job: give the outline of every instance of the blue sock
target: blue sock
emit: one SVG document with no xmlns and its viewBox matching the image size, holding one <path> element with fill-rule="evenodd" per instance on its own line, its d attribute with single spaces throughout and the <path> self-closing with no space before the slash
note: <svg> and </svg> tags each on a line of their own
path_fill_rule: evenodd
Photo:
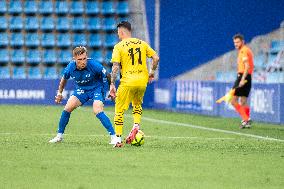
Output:
<svg viewBox="0 0 284 189">
<path fill-rule="evenodd" d="M 105 128 L 106 128 L 110 135 L 114 135 L 115 133 L 111 123 L 109 119 L 105 113 L 103 112 L 101 112 L 96 115 L 96 116 L 101 122 Z"/>
<path fill-rule="evenodd" d="M 63 111 L 61 115 L 61 117 L 59 123 L 58 129 L 58 133 L 62 133 L 63 135 L 66 125 L 68 124 L 70 116 L 71 113 L 64 110 Z"/>
</svg>

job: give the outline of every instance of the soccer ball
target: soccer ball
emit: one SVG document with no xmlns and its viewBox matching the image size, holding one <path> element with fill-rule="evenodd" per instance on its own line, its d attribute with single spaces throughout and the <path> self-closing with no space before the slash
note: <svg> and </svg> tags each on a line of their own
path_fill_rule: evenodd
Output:
<svg viewBox="0 0 284 189">
<path fill-rule="evenodd" d="M 138 130 L 137 134 L 136 134 L 134 139 L 131 143 L 131 145 L 135 146 L 139 146 L 143 145 L 145 141 L 144 140 L 144 133 L 140 130 Z"/>
</svg>

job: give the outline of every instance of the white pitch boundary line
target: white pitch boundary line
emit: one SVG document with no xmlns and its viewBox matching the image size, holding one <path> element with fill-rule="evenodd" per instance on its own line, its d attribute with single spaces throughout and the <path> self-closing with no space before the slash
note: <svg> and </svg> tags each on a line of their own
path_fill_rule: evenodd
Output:
<svg viewBox="0 0 284 189">
<path fill-rule="evenodd" d="M 151 136 L 145 135 L 146 138 L 152 138 L 169 139 L 201 139 L 205 140 L 204 139 L 203 137 L 189 137 L 171 136 Z M 42 136 L 51 136 L 55 134 L 40 133 L 32 133 L 28 134 L 16 133 L 0 133 L 0 135 L 19 135 Z M 86 137 L 110 137 L 107 135 L 91 134 L 92 135 L 72 134 L 65 134 L 63 135 L 69 136 Z M 208 137 L 210 138 L 204 138 L 207 140 L 234 140 L 234 138 L 220 138 L 216 137 L 212 138 Z"/>
<path fill-rule="evenodd" d="M 257 139 L 273 141 L 282 142 L 284 142 L 284 140 L 270 137 L 266 137 L 258 135 L 243 133 L 233 131 L 225 130 L 221 129 L 211 128 L 189 124 L 177 122 L 168 121 L 164 120 L 150 118 L 148 117 L 142 116 L 142 120 L 159 123 L 163 124 L 179 126 L 188 127 L 196 129 L 205 130 L 210 131 L 223 133 L 236 135 L 248 137 Z M 114 114 L 114 112 L 106 111 L 105 112 Z M 132 117 L 132 115 L 124 115 L 127 117 Z"/>
<path fill-rule="evenodd" d="M 225 130 L 213 128 L 211 128 L 200 126 L 189 124 L 177 122 L 167 121 L 163 120 L 159 120 L 151 118 L 146 117 L 142 117 L 143 120 L 159 123 L 163 124 L 172 125 L 188 127 L 196 129 L 198 129 L 210 131 L 219 132 L 224 133 L 237 135 L 249 137 L 258 139 L 267 140 L 273 141 L 284 142 L 284 140 L 280 139 L 273 138 L 269 137 L 266 137 L 258 135 L 243 133 L 232 131 Z"/>
<path fill-rule="evenodd" d="M 168 121 L 164 120 L 150 118 L 143 116 L 142 115 L 142 120 L 159 123 L 163 124 L 179 126 L 188 127 L 196 129 L 205 130 L 210 131 L 223 133 L 236 135 L 248 137 L 257 139 L 273 141 L 282 142 L 284 142 L 284 140 L 270 137 L 266 137 L 258 135 L 243 133 L 233 131 L 225 130 L 221 129 L 211 128 L 189 124 L 177 122 Z M 104 112 L 113 114 L 115 113 L 110 111 L 106 111 Z M 89 111 L 86 109 L 80 108 L 81 111 Z M 132 115 L 124 115 L 127 117 L 132 117 Z"/>
</svg>

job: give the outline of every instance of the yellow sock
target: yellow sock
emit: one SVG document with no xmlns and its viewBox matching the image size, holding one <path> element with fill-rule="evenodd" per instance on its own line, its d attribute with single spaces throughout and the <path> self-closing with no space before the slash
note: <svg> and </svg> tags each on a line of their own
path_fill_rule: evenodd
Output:
<svg viewBox="0 0 284 189">
<path fill-rule="evenodd" d="M 123 131 L 123 127 L 124 115 L 123 117 L 124 113 L 125 112 L 116 112 L 115 115 L 114 119 L 115 131 L 116 135 L 120 135 L 121 136 Z"/>
<path fill-rule="evenodd" d="M 141 120 L 142 112 L 142 106 L 140 105 L 136 105 L 134 106 L 133 107 L 133 111 L 132 111 L 134 122 L 134 124 L 140 124 Z"/>
</svg>

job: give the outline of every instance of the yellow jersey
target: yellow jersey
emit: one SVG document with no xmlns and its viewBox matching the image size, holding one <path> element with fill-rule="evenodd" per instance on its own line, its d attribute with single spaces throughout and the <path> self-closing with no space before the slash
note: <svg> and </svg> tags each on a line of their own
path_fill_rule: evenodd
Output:
<svg viewBox="0 0 284 189">
<path fill-rule="evenodd" d="M 122 76 L 120 81 L 120 85 L 127 86 L 146 86 L 148 81 L 148 77 L 147 61 L 147 57 L 152 57 L 152 56 L 157 53 L 145 42 L 139 39 L 135 38 L 128 38 L 121 41 L 115 45 L 113 50 L 111 62 L 115 62 L 120 63 L 121 69 L 120 71 Z"/>
</svg>

